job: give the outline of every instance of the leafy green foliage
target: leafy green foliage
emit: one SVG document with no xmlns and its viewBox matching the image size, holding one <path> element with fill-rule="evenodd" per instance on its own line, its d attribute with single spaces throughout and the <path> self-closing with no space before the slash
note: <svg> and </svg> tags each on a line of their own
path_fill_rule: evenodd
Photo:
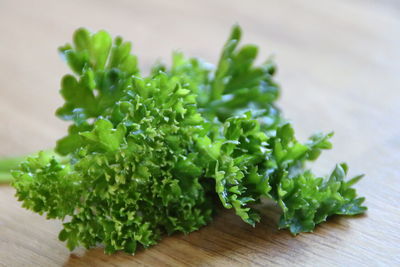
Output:
<svg viewBox="0 0 400 267">
<path fill-rule="evenodd" d="M 65 105 L 57 110 L 56 115 L 62 119 L 75 122 L 70 127 L 68 135 L 57 142 L 56 151 L 65 156 L 80 147 L 82 139 L 78 136 L 80 132 L 92 129 L 88 119 L 95 119 L 105 113 L 118 101 L 123 97 L 128 88 L 132 87 L 132 75 L 138 74 L 137 61 L 136 56 L 131 55 L 131 43 L 122 41 L 122 38 L 117 37 L 113 43 L 111 38 L 107 32 L 101 31 L 92 35 L 85 29 L 78 29 L 75 33 L 73 39 L 73 45 L 68 44 L 58 49 L 65 57 L 70 67 L 78 77 L 69 74 L 64 76 L 61 82 L 61 88 L 60 92 L 65 100 Z"/>
<path fill-rule="evenodd" d="M 318 177 L 305 167 L 305 162 L 316 160 L 323 149 L 331 149 L 330 138 L 332 134 L 316 134 L 304 143 L 298 141 L 290 124 L 286 122 L 274 104 L 279 94 L 279 87 L 273 79 L 276 67 L 269 59 L 259 66 L 254 65 L 258 48 L 253 45 L 238 46 L 241 36 L 240 27 L 234 26 L 230 37 L 223 49 L 217 68 L 196 58 L 186 58 L 180 53 L 174 53 L 172 67 L 159 64 L 154 66 L 149 76 L 139 75 L 136 56 L 131 55 L 131 44 L 118 37 L 113 40 L 104 30 L 94 34 L 80 28 L 74 33 L 73 42 L 60 48 L 74 74 L 65 75 L 61 83 L 61 93 L 66 103 L 55 113 L 62 119 L 72 122 L 67 135 L 57 142 L 56 151 L 66 157 L 58 158 L 41 152 L 35 157 L 29 157 L 13 172 L 16 195 L 25 207 L 41 214 L 65 221 L 59 237 L 71 250 L 80 245 L 87 247 L 104 244 L 106 254 L 121 250 L 132 253 L 139 247 L 147 247 L 156 243 L 163 235 L 177 232 L 190 233 L 207 224 L 221 202 L 223 207 L 233 210 L 246 222 L 254 226 L 260 219 L 259 211 L 253 206 L 264 198 L 273 198 L 283 210 L 280 228 L 288 228 L 294 234 L 311 231 L 329 216 L 335 214 L 351 215 L 363 213 L 366 208 L 362 206 L 363 198 L 358 198 L 352 186 L 361 176 L 346 181 L 347 165 L 337 165 L 329 178 Z"/>
<path fill-rule="evenodd" d="M 362 178 L 359 176 L 354 178 L 347 182 L 344 179 L 347 172 L 347 164 L 338 164 L 328 179 L 318 178 L 308 171 L 291 178 L 284 177 L 278 185 L 278 203 L 282 208 L 284 213 L 280 221 L 280 228 L 289 228 L 292 233 L 297 234 L 301 232 L 311 232 L 315 227 L 315 225 L 325 221 L 327 217 L 334 214 L 353 215 L 362 213 L 367 209 L 361 205 L 365 198 L 357 198 L 354 189 L 350 188 L 351 184 Z"/>
</svg>

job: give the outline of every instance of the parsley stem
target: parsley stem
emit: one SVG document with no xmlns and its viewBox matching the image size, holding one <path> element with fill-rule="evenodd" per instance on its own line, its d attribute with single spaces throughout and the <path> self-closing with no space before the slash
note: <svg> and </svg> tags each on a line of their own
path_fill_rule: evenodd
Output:
<svg viewBox="0 0 400 267">
<path fill-rule="evenodd" d="M 13 157 L 8 157 L 0 158 L 0 173 L 3 173 L 8 172 L 13 169 L 17 167 L 26 157 L 27 156 L 17 156 Z"/>
<path fill-rule="evenodd" d="M 11 182 L 12 181 L 12 177 L 10 173 L 8 172 L 0 172 L 0 184 L 6 184 Z"/>
<path fill-rule="evenodd" d="M 26 159 L 28 155 L 23 155 L 25 156 L 4 157 L 0 158 L 0 184 L 12 182 L 12 176 L 10 172 L 12 170 L 18 168 L 19 164 Z M 57 154 L 52 150 L 46 150 L 45 153 L 52 156 L 57 156 Z"/>
</svg>

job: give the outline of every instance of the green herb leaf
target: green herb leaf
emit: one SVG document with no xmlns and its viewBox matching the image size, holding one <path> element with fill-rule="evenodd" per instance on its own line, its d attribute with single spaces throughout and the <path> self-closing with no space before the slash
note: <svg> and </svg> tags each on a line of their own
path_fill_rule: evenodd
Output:
<svg viewBox="0 0 400 267">
<path fill-rule="evenodd" d="M 101 31 L 93 34 L 85 29 L 78 29 L 73 36 L 73 44 L 67 44 L 59 49 L 74 73 L 63 76 L 60 92 L 66 103 L 55 112 L 57 116 L 72 123 L 66 136 L 57 141 L 55 150 L 65 158 L 61 158 L 41 152 L 37 156 L 29 157 L 12 173 L 16 195 L 26 208 L 53 219 L 60 219 L 64 221 L 59 237 L 71 251 L 77 246 L 92 247 L 102 242 L 107 254 L 122 250 L 132 254 L 140 247 L 148 247 L 155 244 L 166 234 L 177 232 L 190 233 L 209 223 L 221 204 L 225 208 L 234 210 L 241 219 L 254 226 L 261 218 L 255 204 L 266 198 L 274 199 L 282 209 L 279 228 L 287 228 L 294 234 L 310 231 L 333 214 L 352 215 L 363 213 L 366 209 L 352 187 L 362 176 L 346 181 L 347 165 L 339 163 L 329 177 L 318 177 L 305 167 L 306 162 L 316 160 L 322 151 L 331 148 L 330 138 L 332 134 L 315 134 L 305 143 L 297 141 L 293 128 L 274 105 L 279 95 L 279 87 L 274 80 L 276 66 L 270 59 L 258 67 L 255 63 L 259 47 L 252 45 L 239 46 L 242 33 L 240 27 L 235 25 L 224 47 L 217 68 L 197 58 L 185 58 L 182 53 L 174 53 L 171 67 L 157 63 L 147 77 L 139 74 L 136 56 L 131 54 L 131 44 L 118 37 L 113 41 L 107 32 Z M 0 173 L 15 167 L 14 162 L 0 161 Z"/>
</svg>

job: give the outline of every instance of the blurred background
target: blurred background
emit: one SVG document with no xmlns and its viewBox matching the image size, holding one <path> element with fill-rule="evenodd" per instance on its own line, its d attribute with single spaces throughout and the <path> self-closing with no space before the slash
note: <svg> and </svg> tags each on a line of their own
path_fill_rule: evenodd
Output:
<svg viewBox="0 0 400 267">
<path fill-rule="evenodd" d="M 286 117 L 291 119 L 299 137 L 303 140 L 316 131 L 335 131 L 334 149 L 324 154 L 316 167 L 325 173 L 337 162 L 344 161 L 349 162 L 351 174 L 366 173 L 367 177 L 358 184 L 360 195 L 366 195 L 369 208 L 369 217 L 392 222 L 393 213 L 399 215 L 398 209 L 388 204 L 399 202 L 399 186 L 388 186 L 398 182 L 400 161 L 400 130 L 399 126 L 400 110 L 400 1 L 394 0 L 246 0 L 205 0 L 199 1 L 177 0 L 172 1 L 150 0 L 143 1 L 123 0 L 74 0 L 62 1 L 40 0 L 0 0 L 0 157 L 25 154 L 52 147 L 57 139 L 63 136 L 68 125 L 55 117 L 54 112 L 63 102 L 58 92 L 62 75 L 70 71 L 57 53 L 57 47 L 70 41 L 75 28 L 86 27 L 93 31 L 104 29 L 110 32 L 113 36 L 120 35 L 133 42 L 133 51 L 138 55 L 140 64 L 145 74 L 156 60 L 170 61 L 171 51 L 180 50 L 189 56 L 200 57 L 215 64 L 232 25 L 239 22 L 244 32 L 243 43 L 254 43 L 260 46 L 260 62 L 273 54 L 278 65 L 278 81 L 282 87 L 282 94 L 279 103 Z M 3 187 L 7 201 L 12 201 L 12 191 Z M 376 221 L 359 220 L 364 226 L 380 224 Z M 380 207 L 387 207 L 386 211 L 373 216 Z M 376 241 L 381 234 L 376 232 Z"/>
</svg>

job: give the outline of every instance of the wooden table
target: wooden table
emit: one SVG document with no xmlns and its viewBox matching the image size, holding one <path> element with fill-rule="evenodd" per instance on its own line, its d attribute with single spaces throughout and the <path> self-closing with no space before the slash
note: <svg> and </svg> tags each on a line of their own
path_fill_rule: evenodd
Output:
<svg viewBox="0 0 400 267">
<path fill-rule="evenodd" d="M 80 249 L 70 253 L 57 238 L 61 223 L 57 221 L 48 221 L 43 217 L 22 209 L 13 196 L 14 190 L 8 186 L 0 186 L 0 265 L 11 266 L 131 266 L 135 264 L 148 265 L 300 265 L 331 266 L 400 265 L 400 180 L 400 6 L 396 0 L 276 1 L 227 1 L 172 1 L 150 0 L 145 1 L 115 0 L 23 1 L 1 0 L 0 8 L 0 156 L 19 155 L 50 147 L 65 132 L 66 124 L 55 118 L 53 112 L 63 102 L 58 94 L 60 77 L 68 70 L 56 54 L 56 47 L 70 40 L 73 29 L 83 25 L 94 30 L 103 28 L 132 40 L 142 66 L 146 71 L 158 57 L 169 61 L 171 49 L 179 49 L 190 55 L 200 56 L 211 62 L 216 62 L 218 54 L 232 24 L 239 21 L 244 30 L 246 42 L 256 43 L 261 46 L 261 58 L 273 54 L 279 65 L 279 80 L 283 89 L 280 105 L 288 118 L 292 119 L 299 137 L 304 138 L 318 130 L 326 131 L 335 130 L 334 150 L 325 153 L 314 169 L 319 173 L 327 173 L 337 161 L 349 162 L 352 174 L 367 173 L 366 177 L 357 185 L 360 195 L 367 196 L 368 214 L 355 218 L 335 217 L 315 230 L 314 234 L 302 234 L 294 238 L 286 231 L 278 231 L 275 225 L 280 212 L 275 206 L 266 204 L 261 223 L 255 228 L 246 225 L 230 211 L 224 212 L 210 225 L 188 236 L 174 235 L 163 240 L 160 244 L 131 256 L 123 253 L 107 257 L 100 248 L 88 250 Z"/>
</svg>

